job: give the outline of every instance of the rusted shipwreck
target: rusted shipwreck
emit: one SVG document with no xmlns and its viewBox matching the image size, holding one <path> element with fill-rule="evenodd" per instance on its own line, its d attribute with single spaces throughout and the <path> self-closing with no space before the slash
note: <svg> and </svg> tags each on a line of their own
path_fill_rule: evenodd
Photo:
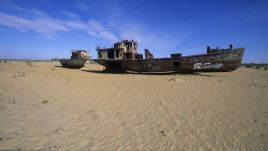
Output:
<svg viewBox="0 0 268 151">
<path fill-rule="evenodd" d="M 231 44 L 229 49 L 221 49 L 217 48 L 212 50 L 208 45 L 206 54 L 192 55 L 188 56 L 184 56 L 180 53 L 172 54 L 170 58 L 154 58 L 153 54 L 147 49 L 145 49 L 145 59 L 143 59 L 143 55 L 137 52 L 137 47 L 138 45 L 136 41 L 131 41 L 125 40 L 120 42 L 115 43 L 113 48 L 102 48 L 98 47 L 97 50 L 98 55 L 98 59 L 93 59 L 98 63 L 104 66 L 106 70 L 111 71 L 119 71 L 126 72 L 124 71 L 145 72 L 200 72 L 205 71 L 209 72 L 222 71 L 232 71 L 237 69 L 241 64 L 245 48 L 233 48 Z"/>
<path fill-rule="evenodd" d="M 88 60 L 88 52 L 85 50 L 71 50 L 72 54 L 71 59 L 59 59 L 60 62 L 63 67 L 67 68 L 71 68 L 78 69 L 84 67 L 85 62 Z"/>
</svg>

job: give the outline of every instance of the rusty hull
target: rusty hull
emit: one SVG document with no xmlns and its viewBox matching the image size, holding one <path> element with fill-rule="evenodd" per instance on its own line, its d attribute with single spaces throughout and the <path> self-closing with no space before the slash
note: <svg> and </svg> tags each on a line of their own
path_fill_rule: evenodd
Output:
<svg viewBox="0 0 268 151">
<path fill-rule="evenodd" d="M 209 72 L 226 71 L 232 71 L 237 69 L 241 64 L 245 48 L 235 48 L 230 50 L 217 52 L 218 53 L 205 54 L 197 55 L 185 56 L 174 58 L 157 58 L 153 59 L 135 60 L 110 59 L 95 59 L 96 62 L 104 66 L 105 66 L 106 70 L 113 71 L 123 71 L 146 72 L 168 72 L 172 71 L 185 72 L 201 72 L 205 71 Z"/>
</svg>

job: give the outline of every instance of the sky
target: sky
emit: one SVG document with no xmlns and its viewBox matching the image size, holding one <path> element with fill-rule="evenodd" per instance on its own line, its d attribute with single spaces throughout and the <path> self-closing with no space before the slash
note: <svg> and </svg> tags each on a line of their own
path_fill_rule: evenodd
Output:
<svg viewBox="0 0 268 151">
<path fill-rule="evenodd" d="M 230 43 L 235 47 L 245 47 L 246 49 L 243 60 L 244 63 L 268 63 L 268 0 L 150 0 L 0 0 L 0 59 L 40 59 L 63 58 L 69 58 L 71 49 L 87 49 L 92 57 L 96 59 L 96 46 L 110 47 L 116 42 L 127 39 L 137 41 L 139 53 L 144 53 L 144 49 L 147 48 L 153 53 L 155 57 L 169 57 L 171 53 L 177 53 L 181 52 L 184 56 L 186 55 L 206 53 L 206 46 L 215 47 L 228 48 Z"/>
</svg>

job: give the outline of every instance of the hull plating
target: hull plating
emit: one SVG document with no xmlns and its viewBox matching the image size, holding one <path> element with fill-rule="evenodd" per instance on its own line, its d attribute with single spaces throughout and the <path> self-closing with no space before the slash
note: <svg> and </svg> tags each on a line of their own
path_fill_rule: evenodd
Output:
<svg viewBox="0 0 268 151">
<path fill-rule="evenodd" d="M 175 58 L 162 58 L 143 60 L 127 60 L 105 59 L 95 59 L 96 62 L 106 67 L 106 70 L 117 71 L 124 71 L 147 72 L 167 72 L 171 71 L 192 72 L 198 72 L 207 71 L 211 72 L 220 71 L 232 71 L 237 69 L 241 64 L 242 59 L 244 52 L 244 48 L 237 48 L 226 51 L 223 51 L 215 53 L 210 54 L 206 54 L 187 56 Z"/>
<path fill-rule="evenodd" d="M 74 68 L 78 69 L 84 67 L 84 65 L 87 60 L 82 58 L 78 58 L 80 59 L 61 59 L 59 60 L 62 66 L 66 68 Z"/>
</svg>

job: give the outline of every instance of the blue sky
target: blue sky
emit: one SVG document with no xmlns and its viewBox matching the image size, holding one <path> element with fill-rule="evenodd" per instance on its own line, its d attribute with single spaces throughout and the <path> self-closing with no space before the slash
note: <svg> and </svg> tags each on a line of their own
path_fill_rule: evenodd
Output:
<svg viewBox="0 0 268 151">
<path fill-rule="evenodd" d="M 226 48 L 231 42 L 234 47 L 246 47 L 246 50 L 243 62 L 255 62 L 259 63 L 268 62 L 268 0 L 223 0 L 221 1 L 213 0 L 126 0 L 42 0 L 0 0 L 0 58 L 19 59 L 50 59 L 55 57 L 62 58 L 70 57 L 70 49 L 87 49 L 92 57 L 96 59 L 96 47 L 101 46 L 110 47 L 115 42 L 126 39 L 133 39 L 138 41 L 139 45 L 139 52 L 143 54 L 144 48 L 149 48 L 156 57 L 167 57 L 172 53 L 181 52 L 185 55 L 205 53 L 206 46 Z"/>
</svg>

